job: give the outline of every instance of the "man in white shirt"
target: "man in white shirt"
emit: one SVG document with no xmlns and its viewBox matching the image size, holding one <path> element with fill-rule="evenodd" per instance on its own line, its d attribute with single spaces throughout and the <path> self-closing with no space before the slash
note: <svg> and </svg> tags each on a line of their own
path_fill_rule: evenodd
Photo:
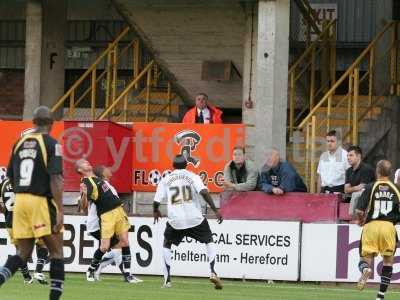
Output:
<svg viewBox="0 0 400 300">
<path fill-rule="evenodd" d="M 200 199 L 200 195 L 208 203 L 218 219 L 218 223 L 222 223 L 222 217 L 215 206 L 211 197 L 207 189 L 198 175 L 186 170 L 187 162 L 184 156 L 178 154 L 174 159 L 173 164 L 174 170 L 159 183 L 154 200 L 154 222 L 156 223 L 161 216 L 159 209 L 160 203 L 167 200 L 168 215 L 168 219 L 164 235 L 163 255 L 164 259 L 164 264 L 163 268 L 164 274 L 164 282 L 163 287 L 167 288 L 171 287 L 171 280 L 170 271 L 172 254 L 171 247 L 173 243 L 177 247 L 184 237 L 188 236 L 202 243 L 206 243 L 207 252 L 211 271 L 210 280 L 214 285 L 216 289 L 222 289 L 222 284 L 216 273 L 214 268 L 216 255 L 212 234 L 207 219 L 202 215 Z"/>
<path fill-rule="evenodd" d="M 321 193 L 344 193 L 345 177 L 346 170 L 350 167 L 347 158 L 347 152 L 340 145 L 340 139 L 338 138 L 338 134 L 335 129 L 326 134 L 327 151 L 322 154 L 319 161 L 317 172 L 319 175 L 319 184 Z"/>
</svg>

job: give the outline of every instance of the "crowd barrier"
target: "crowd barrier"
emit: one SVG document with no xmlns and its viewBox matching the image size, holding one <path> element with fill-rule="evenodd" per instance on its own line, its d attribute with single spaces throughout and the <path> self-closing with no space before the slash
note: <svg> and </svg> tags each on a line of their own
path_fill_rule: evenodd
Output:
<svg viewBox="0 0 400 300">
<path fill-rule="evenodd" d="M 225 218 L 232 219 L 263 220 L 296 220 L 304 222 L 336 222 L 338 219 L 338 214 L 339 200 L 337 195 L 329 194 L 290 193 L 278 196 L 274 195 L 270 195 L 263 192 L 252 191 L 254 192 L 242 192 L 224 193 L 222 196 L 222 204 L 221 211 Z"/>
</svg>

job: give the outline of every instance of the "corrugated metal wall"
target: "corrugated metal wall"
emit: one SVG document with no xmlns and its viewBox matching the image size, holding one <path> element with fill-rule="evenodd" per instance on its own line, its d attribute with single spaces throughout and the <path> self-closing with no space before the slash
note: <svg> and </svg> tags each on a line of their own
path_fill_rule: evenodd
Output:
<svg viewBox="0 0 400 300">
<path fill-rule="evenodd" d="M 392 19 L 392 6 L 393 0 L 310 0 L 310 3 L 323 4 L 328 4 L 337 3 L 337 42 L 350 44 L 367 43 L 373 39 L 377 32 L 384 26 L 384 22 Z M 298 40 L 298 35 L 300 20 L 300 13 L 295 3 L 292 0 L 291 5 L 291 23 L 290 21 L 291 37 L 294 41 Z"/>
<path fill-rule="evenodd" d="M 321 4 L 331 4 L 335 3 L 337 7 L 337 70 L 342 71 L 346 70 L 362 51 L 373 39 L 380 31 L 388 21 L 392 19 L 392 14 L 393 0 L 310 0 L 310 3 Z M 290 39 L 295 43 L 299 41 L 300 19 L 300 13 L 294 1 L 291 1 Z M 303 49 L 296 50 L 292 49 L 291 53 L 297 53 Z M 362 71 L 366 66 L 361 66 Z"/>
<path fill-rule="evenodd" d="M 108 42 L 112 42 L 127 24 L 122 21 L 115 20 L 111 21 L 69 21 L 66 36 L 66 62 L 65 60 L 66 69 L 83 69 L 89 67 L 91 64 L 107 46 Z M 25 21 L 20 20 L 16 21 L 0 21 L 0 69 L 23 69 L 25 65 L 25 50 L 24 46 L 25 42 Z M 75 47 L 89 47 L 90 51 L 78 57 L 68 57 L 67 53 Z M 132 56 L 123 55 L 119 64 L 121 69 L 131 69 L 132 63 Z M 132 33 L 122 40 L 128 42 L 136 37 Z"/>
</svg>

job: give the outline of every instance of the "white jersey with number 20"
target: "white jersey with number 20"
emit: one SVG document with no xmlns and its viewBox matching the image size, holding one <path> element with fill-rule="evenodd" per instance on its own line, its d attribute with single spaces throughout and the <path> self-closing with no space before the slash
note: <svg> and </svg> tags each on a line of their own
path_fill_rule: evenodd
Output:
<svg viewBox="0 0 400 300">
<path fill-rule="evenodd" d="M 200 191 L 206 189 L 206 188 L 199 176 L 185 169 L 177 169 L 161 180 L 161 181 L 158 185 L 154 201 L 159 203 L 167 201 L 168 213 L 168 223 L 175 229 L 185 229 L 197 226 L 204 220 L 201 209 Z"/>
</svg>

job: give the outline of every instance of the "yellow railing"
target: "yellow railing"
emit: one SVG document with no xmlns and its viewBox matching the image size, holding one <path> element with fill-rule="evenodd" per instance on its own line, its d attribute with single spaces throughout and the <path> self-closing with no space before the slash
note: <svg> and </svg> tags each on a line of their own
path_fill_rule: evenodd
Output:
<svg viewBox="0 0 400 300">
<path fill-rule="evenodd" d="M 132 98 L 137 99 L 143 99 L 146 101 L 144 112 L 146 116 L 144 120 L 149 121 L 151 112 L 150 105 L 150 97 L 152 92 L 152 88 L 157 88 L 162 74 L 161 69 L 153 60 L 142 66 L 144 60 L 141 56 L 140 45 L 139 40 L 135 38 L 122 47 L 121 44 L 122 39 L 127 40 L 130 30 L 127 26 L 116 38 L 100 55 L 94 62 L 56 103 L 52 108 L 52 113 L 68 105 L 67 117 L 71 119 L 79 119 L 83 118 L 97 120 L 109 119 L 127 122 L 128 118 L 128 103 Z M 119 83 L 122 82 L 118 77 L 118 68 L 119 64 L 124 58 L 132 62 L 132 77 L 123 88 L 119 87 Z M 166 92 L 167 98 L 165 109 L 171 106 L 172 99 L 171 95 L 171 84 L 168 80 Z M 126 77 L 124 77 L 123 82 L 125 84 Z M 104 92 L 99 90 L 101 87 Z M 80 109 L 81 113 L 76 112 Z M 102 93 L 101 97 L 98 95 Z"/>
<path fill-rule="evenodd" d="M 318 20 L 313 9 L 312 9 L 308 0 L 295 0 L 295 2 L 306 23 L 306 44 L 309 45 L 311 41 L 311 34 L 313 30 L 313 33 L 319 35 L 321 32 L 317 24 Z"/>
<path fill-rule="evenodd" d="M 140 81 L 144 81 L 144 87 L 133 100 L 130 104 L 140 104 L 138 105 L 144 109 L 144 121 L 146 122 L 153 121 L 162 113 L 167 109 L 167 116 L 171 118 L 171 110 L 172 102 L 175 98 L 176 95 L 172 93 L 172 85 L 170 81 L 167 81 L 167 87 L 164 89 L 158 86 L 158 83 L 161 73 L 158 66 L 154 61 L 150 61 L 138 75 L 134 80 L 130 82 L 112 104 L 102 112 L 98 118 L 100 120 L 108 119 L 113 121 L 126 122 L 130 119 L 128 115 L 131 111 L 128 109 L 129 95 L 136 87 Z M 153 92 L 158 94 L 163 94 L 165 98 L 159 100 L 165 100 L 165 102 L 161 109 L 154 108 L 151 104 L 151 97 L 153 90 L 153 88 L 157 90 Z M 139 114 L 142 112 L 136 109 L 135 113 Z M 144 100 L 144 105 L 139 105 L 143 102 Z"/>
<path fill-rule="evenodd" d="M 398 65 L 398 32 L 399 22 L 394 21 L 387 24 L 347 70 L 332 86 L 310 112 L 296 128 L 300 132 L 305 133 L 305 176 L 311 193 L 316 191 L 316 161 L 318 139 L 324 137 L 329 130 L 334 129 L 341 132 L 344 141 L 353 144 L 358 144 L 358 135 L 360 125 L 382 101 L 387 96 L 391 94 L 400 95 L 399 81 L 400 77 Z M 341 115 L 344 121 L 339 125 L 331 125 Z M 337 91 L 348 88 L 346 94 L 339 97 Z M 380 76 L 377 81 L 377 72 Z M 363 94 L 367 96 L 360 98 Z M 358 109 L 362 106 L 363 110 Z"/>
<path fill-rule="evenodd" d="M 319 101 L 335 80 L 336 64 L 336 20 L 333 20 L 328 23 L 324 23 L 324 29 L 316 39 L 290 67 L 288 73 L 289 115 L 289 135 L 291 136 L 294 128 L 299 122 L 306 112 L 313 109 L 314 105 Z M 295 109 L 300 106 L 296 102 L 297 93 L 302 87 L 304 91 L 303 96 L 304 102 L 301 109 Z M 317 73 L 321 73 L 320 80 L 317 80 Z"/>
<path fill-rule="evenodd" d="M 52 108 L 52 113 L 65 106 L 65 102 L 69 101 L 69 105 L 68 116 L 72 119 L 75 115 L 75 110 L 90 95 L 90 116 L 92 119 L 96 119 L 96 107 L 97 103 L 98 89 L 102 79 L 106 76 L 105 85 L 105 106 L 107 107 L 115 98 L 117 90 L 118 77 L 117 79 L 118 61 L 121 56 L 125 54 L 130 50 L 132 51 L 132 61 L 133 77 L 137 74 L 140 65 L 139 46 L 139 42 L 136 38 L 130 42 L 119 51 L 118 45 L 124 37 L 126 37 L 130 30 L 128 26 L 117 37 L 82 75 L 56 103 Z M 104 69 L 98 76 L 97 71 L 103 69 Z"/>
</svg>

